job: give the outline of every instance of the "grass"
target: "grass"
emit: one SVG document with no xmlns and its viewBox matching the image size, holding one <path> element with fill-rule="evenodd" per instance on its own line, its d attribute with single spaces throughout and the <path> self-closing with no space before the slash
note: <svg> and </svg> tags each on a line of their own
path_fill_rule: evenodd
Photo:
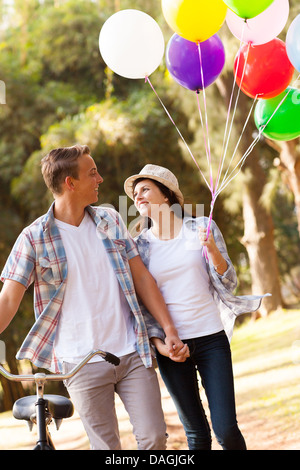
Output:
<svg viewBox="0 0 300 470">
<path fill-rule="evenodd" d="M 245 322 L 236 329 L 232 342 L 232 350 L 239 421 L 249 435 L 248 441 L 253 449 L 300 449 L 300 317 L 300 311 L 295 309 L 290 311 L 283 311 L 258 320 L 254 322 L 250 321 Z"/>
</svg>

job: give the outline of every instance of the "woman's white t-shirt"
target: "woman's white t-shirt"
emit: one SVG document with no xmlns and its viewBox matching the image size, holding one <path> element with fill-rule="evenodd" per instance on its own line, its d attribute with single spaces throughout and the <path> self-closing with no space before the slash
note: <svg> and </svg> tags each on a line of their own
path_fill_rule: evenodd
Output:
<svg viewBox="0 0 300 470">
<path fill-rule="evenodd" d="M 182 229 L 176 238 L 168 240 L 161 240 L 155 237 L 150 229 L 145 233 L 150 245 L 150 259 L 149 270 L 155 279 L 167 305 L 180 338 L 187 339 L 208 335 L 221 331 L 223 327 L 216 304 L 209 289 L 209 276 L 206 269 L 206 260 L 203 254 L 203 250 L 198 237 L 198 233 L 190 230 L 183 224 Z"/>
<path fill-rule="evenodd" d="M 87 212 L 79 227 L 67 224 L 56 219 L 66 254 L 68 269 L 67 284 L 54 345 L 56 356 L 62 361 L 76 363 L 85 357 L 92 350 L 101 349 L 112 353 L 118 356 L 126 355 L 136 350 L 136 342 L 130 309 L 123 292 L 119 284 L 101 239 L 97 236 L 95 224 Z M 95 356 L 92 360 L 102 360 L 100 356 Z"/>
</svg>

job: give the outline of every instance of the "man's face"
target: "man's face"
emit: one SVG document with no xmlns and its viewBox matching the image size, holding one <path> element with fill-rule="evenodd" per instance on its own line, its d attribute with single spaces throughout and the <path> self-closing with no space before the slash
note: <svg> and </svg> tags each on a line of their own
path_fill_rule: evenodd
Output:
<svg viewBox="0 0 300 470">
<path fill-rule="evenodd" d="M 92 157 L 88 154 L 84 154 L 79 158 L 78 163 L 78 179 L 73 181 L 76 189 L 76 193 L 79 198 L 79 201 L 86 205 L 98 202 L 98 192 L 99 186 L 103 181 L 103 179 L 98 172 L 96 165 Z"/>
</svg>

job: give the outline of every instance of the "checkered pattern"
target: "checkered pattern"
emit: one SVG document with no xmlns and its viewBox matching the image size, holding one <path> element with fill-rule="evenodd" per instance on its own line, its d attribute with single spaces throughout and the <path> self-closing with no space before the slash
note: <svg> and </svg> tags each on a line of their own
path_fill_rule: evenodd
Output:
<svg viewBox="0 0 300 470">
<path fill-rule="evenodd" d="M 225 242 L 221 232 L 214 221 L 212 221 L 211 230 L 215 241 L 221 253 L 227 262 L 228 267 L 226 271 L 222 276 L 218 274 L 211 263 L 206 264 L 210 280 L 210 289 L 214 299 L 218 307 L 221 319 L 226 333 L 230 340 L 232 336 L 236 317 L 244 313 L 251 312 L 258 309 L 264 296 L 235 296 L 233 292 L 237 285 L 237 279 L 235 270 L 231 261 L 228 255 Z M 149 242 L 145 236 L 146 228 L 135 240 L 141 257 L 147 268 L 149 267 L 150 255 L 151 248 Z M 160 326 L 155 320 L 147 311 L 144 306 L 140 305 L 144 316 L 148 331 L 149 337 L 157 337 L 164 338 L 164 333 Z M 206 228 L 208 224 L 208 218 L 201 217 L 196 219 L 188 218 L 184 218 L 184 229 L 195 231 L 201 226 Z"/>
<path fill-rule="evenodd" d="M 16 242 L 1 275 L 1 280 L 10 279 L 20 282 L 27 288 L 34 281 L 34 309 L 36 321 L 23 343 L 17 355 L 17 359 L 28 359 L 39 367 L 46 368 L 59 373 L 62 369 L 61 365 L 55 356 L 53 347 L 60 313 L 62 308 L 67 279 L 67 259 L 60 234 L 54 218 L 52 205 L 47 213 L 38 219 L 21 233 Z M 121 218 L 117 212 L 110 208 L 90 207 L 86 208 L 96 225 L 97 234 L 102 241 L 107 252 L 118 280 L 131 309 L 134 319 L 134 327 L 137 343 L 137 350 L 145 366 L 149 368 L 152 364 L 150 347 L 146 327 L 136 296 L 128 261 L 139 254 Z"/>
</svg>

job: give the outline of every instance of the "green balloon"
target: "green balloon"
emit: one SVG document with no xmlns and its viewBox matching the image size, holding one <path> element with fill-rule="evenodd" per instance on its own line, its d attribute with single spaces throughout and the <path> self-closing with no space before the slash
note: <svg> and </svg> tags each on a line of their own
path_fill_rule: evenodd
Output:
<svg viewBox="0 0 300 470">
<path fill-rule="evenodd" d="M 266 125 L 262 132 L 264 136 L 273 140 L 286 141 L 294 139 L 300 136 L 300 89 L 289 87 L 283 93 L 273 98 L 264 100 L 264 99 L 259 100 L 255 108 L 254 116 L 256 127 L 260 130 L 262 126 Z M 286 97 L 282 103 L 281 102 L 286 95 Z"/>
<path fill-rule="evenodd" d="M 268 8 L 272 4 L 274 0 L 223 0 L 226 5 L 235 13 L 240 17 L 245 19 L 249 19 L 254 17 L 258 15 Z"/>
</svg>

